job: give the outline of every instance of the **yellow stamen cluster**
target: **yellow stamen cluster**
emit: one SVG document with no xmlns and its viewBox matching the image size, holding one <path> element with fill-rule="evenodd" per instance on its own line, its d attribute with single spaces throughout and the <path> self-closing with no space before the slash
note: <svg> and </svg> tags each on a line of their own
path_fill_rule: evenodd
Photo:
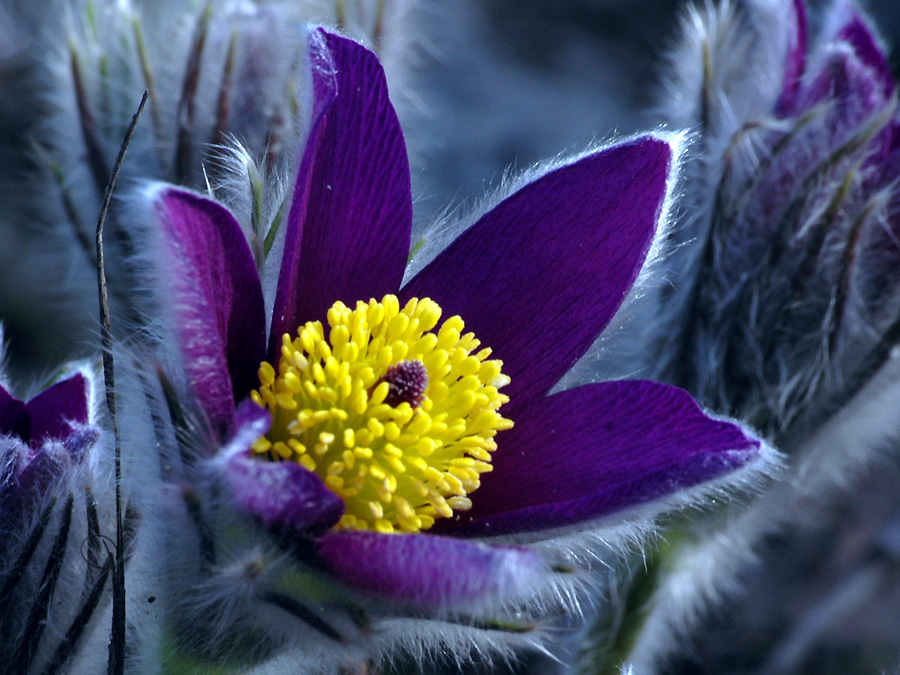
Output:
<svg viewBox="0 0 900 675">
<path fill-rule="evenodd" d="M 480 487 L 480 474 L 489 470 L 496 432 L 513 426 L 497 410 L 509 399 L 498 390 L 510 381 L 501 371 L 502 361 L 488 359 L 491 349 L 482 348 L 472 333 L 463 334 L 464 324 L 459 316 L 450 317 L 436 330 L 442 310 L 432 299 L 412 299 L 401 309 L 397 298 L 390 294 L 379 301 L 358 302 L 354 310 L 338 301 L 327 313 L 329 332 L 327 338 L 321 322 L 309 322 L 298 329 L 296 339 L 284 334 L 278 372 L 266 361 L 259 368 L 261 387 L 251 394 L 255 402 L 271 411 L 274 423 L 269 433 L 254 444 L 254 451 L 271 459 L 295 461 L 319 475 L 328 487 L 345 500 L 345 512 L 338 529 L 414 532 L 430 528 L 436 519 L 472 507 L 468 494 Z M 391 374 L 416 360 L 425 367 L 424 394 L 406 401 L 391 395 Z M 421 377 L 422 368 L 417 363 L 410 377 Z"/>
</svg>

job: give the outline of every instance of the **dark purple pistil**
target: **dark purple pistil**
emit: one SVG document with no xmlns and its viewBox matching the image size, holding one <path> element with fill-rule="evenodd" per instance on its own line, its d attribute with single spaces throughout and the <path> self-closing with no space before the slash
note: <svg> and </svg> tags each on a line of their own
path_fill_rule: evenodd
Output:
<svg viewBox="0 0 900 675">
<path fill-rule="evenodd" d="M 392 365 L 381 380 L 389 384 L 389 391 L 384 402 L 393 407 L 405 402 L 414 408 L 421 405 L 428 385 L 428 375 L 424 364 L 418 360 L 405 360 Z"/>
</svg>

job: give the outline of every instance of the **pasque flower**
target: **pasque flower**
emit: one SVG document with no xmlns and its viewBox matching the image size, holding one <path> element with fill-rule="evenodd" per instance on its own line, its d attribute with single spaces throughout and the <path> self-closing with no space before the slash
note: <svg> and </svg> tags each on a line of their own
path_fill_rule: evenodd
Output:
<svg viewBox="0 0 900 675">
<path fill-rule="evenodd" d="M 672 138 L 651 135 L 592 151 L 531 176 L 404 281 L 410 247 L 412 205 L 405 145 L 376 57 L 355 42 L 318 30 L 309 33 L 313 104 L 291 205 L 265 259 L 255 258 L 243 228 L 227 207 L 205 196 L 163 184 L 149 191 L 159 243 L 154 253 L 175 354 L 163 377 L 170 413 L 180 430 L 189 519 L 207 543 L 198 547 L 202 582 L 184 582 L 184 595 L 214 615 L 215 635 L 235 633 L 228 620 L 257 621 L 261 605 L 291 616 L 330 643 L 329 659 L 350 653 L 364 658 L 389 645 L 494 649 L 538 639 L 528 630 L 540 616 L 551 616 L 578 578 L 573 569 L 612 552 L 608 544 L 633 537 L 662 509 L 747 475 L 772 458 L 765 446 L 736 425 L 708 417 L 683 390 L 647 381 L 597 382 L 550 393 L 565 373 L 588 351 L 630 293 L 654 243 L 674 170 Z M 267 633 L 273 649 L 298 638 Z M 297 651 L 320 653 L 309 640 Z M 229 533 L 237 518 L 241 539 Z M 284 582 L 285 565 L 296 581 Z"/>
<path fill-rule="evenodd" d="M 666 375 L 715 409 L 749 419 L 762 428 L 801 439 L 856 394 L 886 362 L 898 334 L 897 289 L 892 277 L 898 258 L 896 211 L 898 167 L 897 89 L 878 38 L 853 2 L 838 0 L 827 5 L 821 16 L 821 32 L 811 39 L 803 1 L 779 3 L 753 2 L 740 10 L 727 3 L 689 21 L 682 47 L 674 56 L 669 109 L 676 122 L 701 126 L 698 147 L 705 153 L 686 191 L 697 215 L 680 231 L 699 244 L 684 247 L 675 263 L 690 266 L 694 272 L 681 282 L 669 304 L 675 317 L 663 334 Z"/>
<path fill-rule="evenodd" d="M 81 369 L 25 402 L 12 395 L 7 387 L 0 385 L 0 650 L 5 656 L 2 672 L 31 673 L 66 673 L 97 625 L 98 609 L 108 604 L 108 578 L 112 559 L 101 537 L 113 534 L 100 530 L 108 509 L 94 495 L 93 488 L 102 488 L 103 480 L 98 475 L 101 432 L 92 419 L 91 400 L 92 373 Z"/>
</svg>

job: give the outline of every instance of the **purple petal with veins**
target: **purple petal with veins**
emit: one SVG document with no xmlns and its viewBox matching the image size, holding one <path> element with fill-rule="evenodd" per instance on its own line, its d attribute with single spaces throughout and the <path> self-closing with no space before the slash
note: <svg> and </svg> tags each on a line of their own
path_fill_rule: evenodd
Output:
<svg viewBox="0 0 900 675">
<path fill-rule="evenodd" d="M 531 592 L 548 575 L 550 568 L 543 556 L 524 548 L 493 546 L 430 535 L 404 534 L 384 534 L 373 532 L 332 532 L 323 537 L 316 543 L 316 552 L 324 568 L 342 582 L 373 594 L 388 597 L 391 601 L 429 608 L 441 607 L 446 610 L 477 607 L 482 603 L 489 605 L 503 599 L 514 601 Z"/>
<path fill-rule="evenodd" d="M 224 433 L 231 421 L 236 401 L 244 397 L 258 382 L 256 372 L 264 356 L 265 340 L 265 317 L 262 292 L 255 262 L 239 224 L 225 207 L 202 196 L 178 188 L 167 188 L 156 199 L 159 222 L 164 234 L 163 243 L 170 260 L 167 272 L 170 278 L 173 310 L 187 378 L 217 432 Z"/>
<path fill-rule="evenodd" d="M 319 31 L 311 37 L 315 102 L 311 132 L 300 167 L 287 229 L 269 346 L 269 356 L 277 355 L 283 333 L 293 334 L 306 321 L 325 320 L 327 309 L 339 299 L 352 306 L 357 302 L 397 291 L 401 281 L 410 245 L 412 206 L 409 165 L 401 128 L 389 98 L 384 73 L 375 55 L 352 40 Z"/>
<path fill-rule="evenodd" d="M 481 475 L 482 486 L 471 495 L 473 509 L 457 514 L 452 521 L 437 521 L 435 531 L 467 535 L 496 535 L 566 526 L 607 515 L 666 496 L 736 470 L 758 456 L 761 444 L 733 424 L 708 418 L 685 390 L 648 381 L 618 381 L 586 385 L 549 396 L 524 413 L 513 429 L 498 435 L 499 450 L 494 454 L 494 471 Z"/>
<path fill-rule="evenodd" d="M 442 306 L 445 316 L 459 314 L 467 326 L 504 364 L 503 370 L 513 381 L 503 390 L 511 399 L 504 412 L 517 421 L 520 407 L 545 395 L 589 348 L 619 308 L 642 267 L 655 232 L 665 193 L 673 153 L 668 143 L 650 136 L 602 150 L 544 175 L 504 200 L 452 243 L 402 289 L 402 298 L 429 297 Z"/>
</svg>

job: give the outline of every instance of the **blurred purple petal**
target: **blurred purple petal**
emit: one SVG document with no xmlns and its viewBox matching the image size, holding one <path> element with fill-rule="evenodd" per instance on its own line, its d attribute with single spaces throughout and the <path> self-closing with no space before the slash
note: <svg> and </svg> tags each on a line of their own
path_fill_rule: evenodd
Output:
<svg viewBox="0 0 900 675">
<path fill-rule="evenodd" d="M 271 427 L 271 417 L 266 411 L 248 399 L 236 411 L 230 442 L 220 451 L 225 459 L 224 474 L 233 498 L 241 508 L 260 519 L 265 526 L 285 533 L 309 536 L 321 534 L 336 524 L 344 512 L 343 500 L 326 488 L 318 476 L 293 462 L 273 462 L 251 455 L 250 445 Z"/>
<path fill-rule="evenodd" d="M 60 476 L 67 463 L 66 458 L 60 451 L 60 446 L 53 444 L 48 444 L 39 450 L 35 451 L 21 471 L 15 479 L 17 484 L 14 491 L 18 494 L 18 498 L 24 503 L 36 499 L 46 491 L 56 478 Z"/>
<path fill-rule="evenodd" d="M 301 163 L 287 227 L 285 248 L 276 297 L 269 351 L 275 356 L 283 333 L 294 333 L 297 327 L 310 320 L 325 320 L 327 309 L 339 299 L 349 304 L 397 291 L 409 252 L 412 209 L 409 167 L 404 139 L 395 113 L 390 102 L 382 68 L 374 54 L 351 40 L 319 31 L 311 35 L 315 105 L 309 140 Z"/>
<path fill-rule="evenodd" d="M 848 43 L 853 47 L 854 52 L 861 62 L 870 68 L 880 83 L 885 97 L 889 97 L 897 88 L 885 52 L 878 44 L 875 35 L 859 14 L 855 13 L 853 19 L 840 31 L 839 38 Z"/>
<path fill-rule="evenodd" d="M 15 440 L 8 443 L 1 441 L 4 467 L 0 473 L 0 536 L 6 536 L 7 529 L 12 529 L 16 537 L 21 536 L 23 526 L 29 525 L 36 506 L 71 466 L 70 459 L 59 444 L 54 442 L 47 443 L 40 450 L 33 450 Z"/>
<path fill-rule="evenodd" d="M 265 317 L 261 287 L 255 263 L 241 228 L 227 208 L 199 195 L 169 187 L 158 196 L 157 208 L 163 230 L 163 240 L 172 261 L 167 271 L 171 275 L 172 303 L 187 378 L 218 432 L 222 433 L 231 421 L 236 399 L 240 399 L 258 383 L 256 372 L 264 357 L 265 337 Z"/>
<path fill-rule="evenodd" d="M 383 534 L 372 532 L 331 532 L 317 542 L 317 552 L 327 571 L 346 584 L 403 603 L 430 608 L 440 607 L 444 609 L 471 608 L 481 603 L 489 604 L 503 598 L 515 600 L 523 596 L 550 570 L 545 560 L 535 552 L 523 548 L 491 546 L 444 537 L 414 534 Z"/>
<path fill-rule="evenodd" d="M 822 205 L 834 197 L 833 186 L 849 182 L 863 159 L 873 157 L 869 141 L 880 133 L 885 137 L 882 145 L 889 142 L 887 101 L 879 83 L 873 79 L 871 71 L 847 50 L 832 50 L 822 64 L 823 69 L 801 95 L 800 109 L 808 114 L 788 134 L 779 133 L 766 140 L 775 150 L 762 172 L 757 164 L 751 165 L 745 183 L 739 182 L 746 177 L 729 176 L 731 183 L 743 186 L 748 192 L 735 199 L 734 212 L 729 213 L 728 245 L 720 248 L 717 274 L 709 282 L 718 286 L 717 293 L 731 301 L 746 301 L 746 296 L 736 292 L 756 280 L 758 274 L 768 274 L 772 281 L 765 301 L 754 301 L 757 325 L 769 325 L 770 317 L 782 311 L 782 301 L 794 293 L 791 287 L 799 273 L 804 283 L 825 287 L 834 286 L 835 278 L 810 279 L 811 272 L 802 272 L 803 254 L 790 246 L 818 247 L 816 237 L 826 230 L 808 225 L 837 209 L 823 210 Z M 743 310 L 725 304 L 719 311 L 722 323 L 734 320 Z M 736 367 L 756 368 L 742 354 Z M 836 265 L 818 268 L 832 275 L 837 271 Z M 809 317 L 803 316 L 801 322 L 809 326 Z"/>
<path fill-rule="evenodd" d="M 46 438 L 64 439 L 73 434 L 71 423 L 86 424 L 88 420 L 88 382 L 80 373 L 72 377 L 57 383 L 33 398 L 27 404 L 27 410 L 31 420 L 31 444 L 37 448 Z"/>
<path fill-rule="evenodd" d="M 222 453 L 229 454 L 238 451 L 242 452 L 248 450 L 252 444 L 271 428 L 272 421 L 270 413 L 256 404 L 252 400 L 246 399 L 239 405 L 234 413 L 232 424 L 229 431 L 227 444 L 221 449 Z"/>
<path fill-rule="evenodd" d="M 226 475 L 233 498 L 246 511 L 257 517 L 267 527 L 288 534 L 312 536 L 322 534 L 336 524 L 344 513 L 344 502 L 335 494 L 327 489 L 319 477 L 298 464 L 289 461 L 273 462 L 245 455 L 234 455 L 228 462 Z"/>
<path fill-rule="evenodd" d="M 639 273 L 654 235 L 665 194 L 672 153 L 669 143 L 650 136 L 606 149 L 544 175 L 504 200 L 452 243 L 402 290 L 403 298 L 430 297 L 443 307 L 445 317 L 458 313 L 483 344 L 492 348 L 513 381 L 503 391 L 511 397 L 506 412 L 518 423 L 514 410 L 545 395 L 588 349 L 618 309 Z"/>
<path fill-rule="evenodd" d="M 891 95 L 880 75 L 861 59 L 859 55 L 845 48 L 833 47 L 820 64 L 821 68 L 816 78 L 809 83 L 800 98 L 798 112 L 807 112 L 820 103 L 827 102 L 834 102 L 836 109 L 831 115 L 834 119 L 836 129 L 845 132 L 853 129 L 874 113 L 884 107 Z M 839 139 L 834 139 L 835 146 Z"/>
<path fill-rule="evenodd" d="M 795 22 L 793 27 L 794 37 L 790 44 L 786 60 L 782 93 L 775 110 L 780 114 L 789 114 L 794 108 L 806 65 L 806 57 L 808 46 L 808 19 L 805 6 L 805 0 L 793 0 Z"/>
<path fill-rule="evenodd" d="M 473 507 L 446 524 L 439 520 L 434 530 L 471 535 L 495 535 L 565 526 L 605 515 L 666 496 L 736 470 L 759 455 L 760 443 L 733 424 L 708 418 L 685 390 L 647 381 L 618 381 L 587 385 L 550 396 L 522 415 L 512 430 L 502 433 L 502 450 L 494 454 L 494 472 L 483 474 L 481 487 L 472 494 Z"/>
<path fill-rule="evenodd" d="M 68 453 L 70 461 L 74 464 L 78 464 L 83 460 L 89 449 L 99 441 L 101 436 L 100 431 L 97 427 L 89 426 L 76 429 L 67 437 L 62 440 L 62 444 Z"/>
</svg>

